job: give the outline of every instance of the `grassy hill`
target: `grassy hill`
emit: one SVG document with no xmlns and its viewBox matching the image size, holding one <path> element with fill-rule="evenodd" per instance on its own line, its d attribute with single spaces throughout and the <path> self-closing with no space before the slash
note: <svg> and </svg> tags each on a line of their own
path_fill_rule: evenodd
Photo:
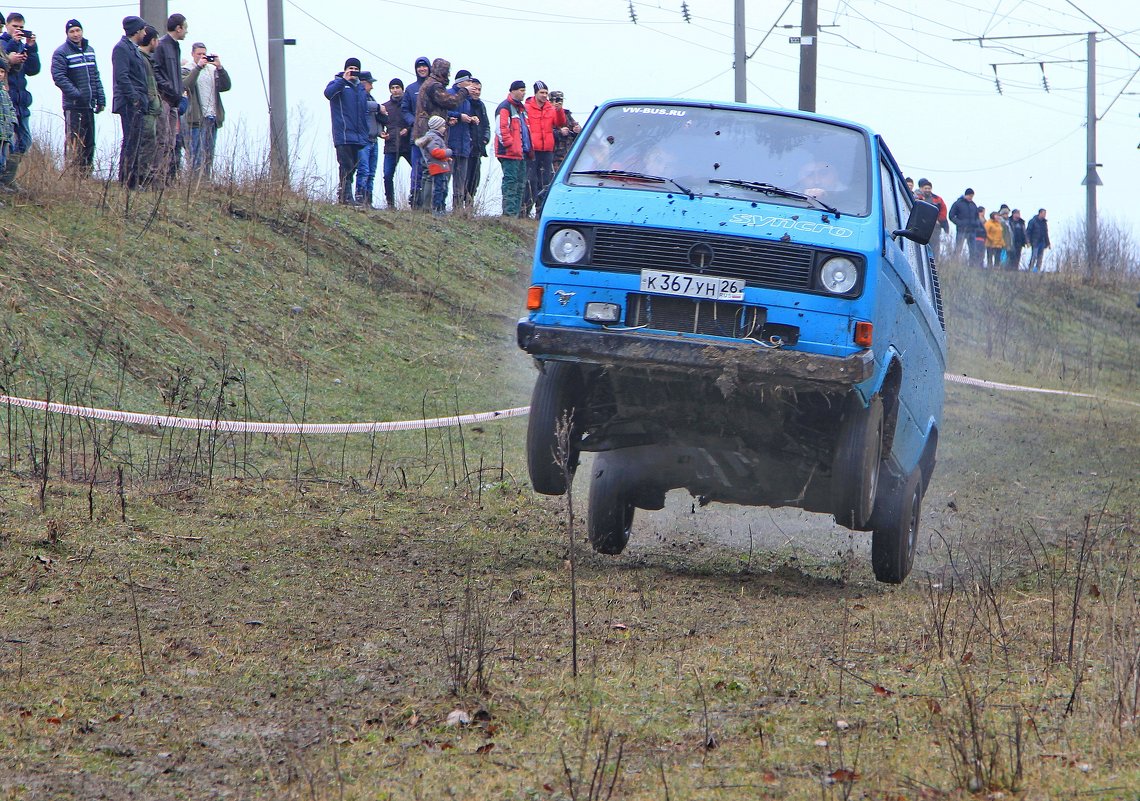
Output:
<svg viewBox="0 0 1140 801">
<path fill-rule="evenodd" d="M 987 273 L 948 263 L 943 269 L 953 374 L 1095 394 L 1112 401 L 950 386 L 938 469 L 927 497 L 920 564 L 903 587 L 876 585 L 865 559 L 785 547 L 758 553 L 723 543 L 716 530 L 683 537 L 638 528 L 625 556 L 605 559 L 582 549 L 582 482 L 570 502 L 533 496 L 522 468 L 523 421 L 380 437 L 219 437 L 6 412 L 0 483 L 0 799 L 560 799 L 1132 798 L 1140 782 L 1140 595 L 1137 529 L 1140 411 L 1117 400 L 1137 400 L 1136 286 L 1091 286 L 1064 276 Z M 152 412 L 245 420 L 378 421 L 525 405 L 534 373 L 513 344 L 534 227 L 515 221 L 345 211 L 263 188 L 120 195 L 116 186 L 76 185 L 44 173 L 34 195 L 0 209 L 0 382 L 9 394 Z"/>
</svg>

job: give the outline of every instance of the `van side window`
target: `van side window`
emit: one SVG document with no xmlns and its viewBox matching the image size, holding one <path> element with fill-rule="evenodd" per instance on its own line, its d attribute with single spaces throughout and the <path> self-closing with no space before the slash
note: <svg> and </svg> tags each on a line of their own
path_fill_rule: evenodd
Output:
<svg viewBox="0 0 1140 801">
<path fill-rule="evenodd" d="M 880 161 L 880 167 L 882 187 L 883 223 L 888 233 L 901 228 L 898 208 L 896 202 L 896 191 L 894 185 L 893 174 L 889 166 L 885 161 Z"/>
</svg>

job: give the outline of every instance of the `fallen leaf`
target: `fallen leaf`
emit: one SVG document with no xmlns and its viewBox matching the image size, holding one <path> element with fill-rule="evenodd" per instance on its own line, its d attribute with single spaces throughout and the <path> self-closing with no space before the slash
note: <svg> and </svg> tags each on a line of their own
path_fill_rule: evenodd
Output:
<svg viewBox="0 0 1140 801">
<path fill-rule="evenodd" d="M 475 754 L 485 754 L 491 752 L 495 747 L 495 742 L 488 742 L 476 749 Z"/>
<path fill-rule="evenodd" d="M 445 741 L 439 745 L 441 751 L 449 750 L 455 748 L 455 744 L 450 741 Z"/>
<path fill-rule="evenodd" d="M 856 781 L 860 778 L 859 774 L 854 770 L 845 768 L 839 768 L 827 776 L 836 782 L 843 782 L 843 783 Z"/>
<path fill-rule="evenodd" d="M 553 785 L 549 783 L 544 783 L 542 786 L 545 791 L 549 793 L 553 793 L 554 789 Z"/>
<path fill-rule="evenodd" d="M 419 722 L 419 717 L 417 713 L 413 713 L 407 722 L 407 727 L 413 727 L 417 726 Z"/>
<path fill-rule="evenodd" d="M 927 704 L 929 711 L 933 714 L 941 714 L 942 708 L 938 700 L 931 698 L 927 700 Z"/>
<path fill-rule="evenodd" d="M 964 654 L 961 658 L 961 664 L 968 664 L 972 663 L 974 656 L 972 650 Z"/>
<path fill-rule="evenodd" d="M 893 696 L 894 692 L 878 684 L 873 685 L 873 690 L 875 694 L 881 696 L 886 697 Z"/>
<path fill-rule="evenodd" d="M 1097 584 L 1091 584 L 1089 588 L 1089 595 L 1094 598 L 1098 598 L 1101 596 L 1101 592 Z"/>
<path fill-rule="evenodd" d="M 119 722 L 122 718 L 122 714 L 117 712 L 107 718 L 105 722 Z"/>
<path fill-rule="evenodd" d="M 62 718 L 55 716 L 46 718 L 46 723 L 57 726 L 62 724 Z"/>
<path fill-rule="evenodd" d="M 768 784 L 774 784 L 778 783 L 778 778 L 774 773 L 770 771 L 766 771 L 762 776 L 763 781 Z"/>
</svg>

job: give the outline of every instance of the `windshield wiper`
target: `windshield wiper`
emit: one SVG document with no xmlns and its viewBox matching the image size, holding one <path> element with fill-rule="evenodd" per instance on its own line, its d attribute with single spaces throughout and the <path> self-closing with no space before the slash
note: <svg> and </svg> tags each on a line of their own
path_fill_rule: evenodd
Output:
<svg viewBox="0 0 1140 801">
<path fill-rule="evenodd" d="M 813 203 L 833 214 L 838 218 L 842 215 L 839 210 L 814 196 L 781 187 L 774 184 L 737 179 L 710 179 L 708 183 L 736 187 L 775 196 L 797 199 Z"/>
<path fill-rule="evenodd" d="M 590 175 L 608 178 L 639 180 L 656 183 L 670 183 L 691 198 L 695 197 L 694 192 L 681 184 L 674 179 L 666 177 L 637 172 L 613 169 L 596 169 L 590 170 L 573 171 L 570 175 Z"/>
</svg>

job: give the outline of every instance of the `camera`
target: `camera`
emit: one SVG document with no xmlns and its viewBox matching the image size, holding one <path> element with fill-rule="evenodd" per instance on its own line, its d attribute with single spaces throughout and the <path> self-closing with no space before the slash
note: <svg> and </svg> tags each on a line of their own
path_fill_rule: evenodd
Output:
<svg viewBox="0 0 1140 801">
<path fill-rule="evenodd" d="M 204 59 L 208 62 L 212 62 L 216 61 L 216 55 L 206 55 Z"/>
<path fill-rule="evenodd" d="M 34 33 L 31 30 L 23 29 L 19 35 L 25 39 L 34 37 Z"/>
</svg>

